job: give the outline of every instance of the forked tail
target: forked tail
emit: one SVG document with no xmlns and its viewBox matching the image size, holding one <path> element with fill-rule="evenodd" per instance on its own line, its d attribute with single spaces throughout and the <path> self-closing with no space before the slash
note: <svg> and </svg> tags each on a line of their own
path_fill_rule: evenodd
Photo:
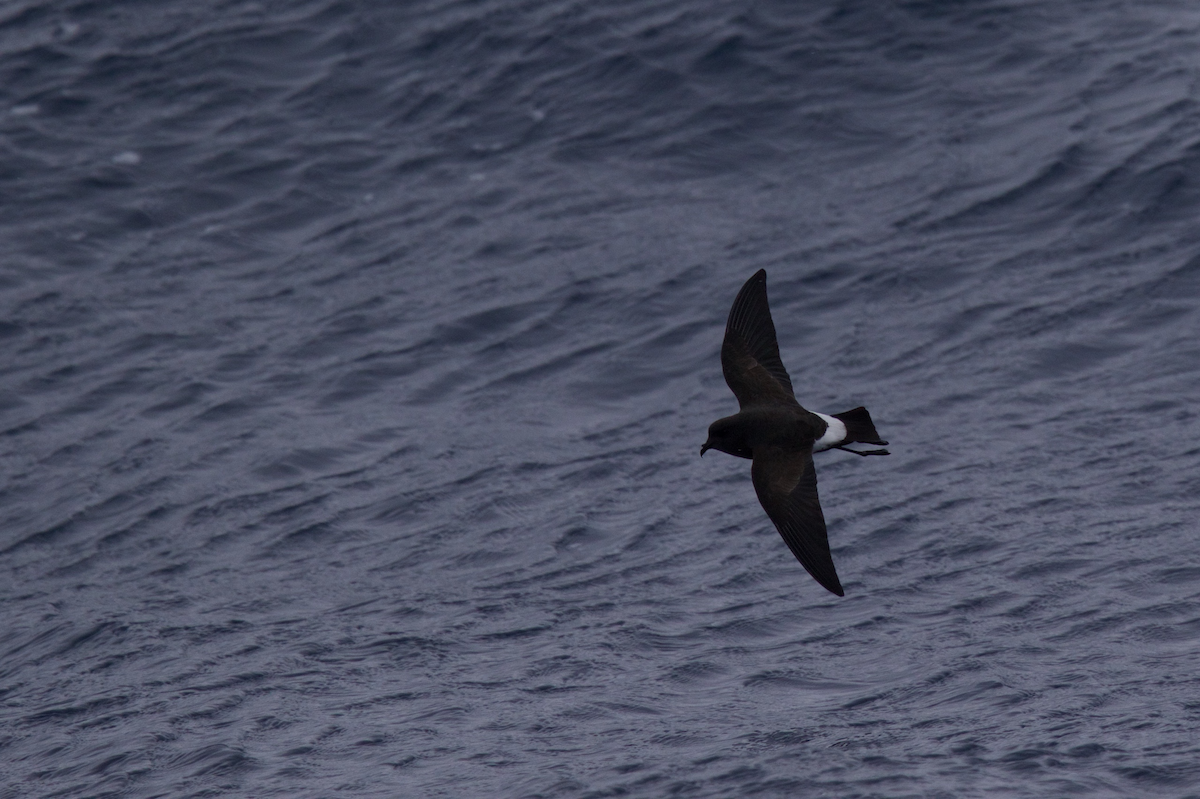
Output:
<svg viewBox="0 0 1200 799">
<path fill-rule="evenodd" d="M 845 443 L 856 442 L 879 445 L 885 445 L 889 443 L 879 437 L 869 413 L 866 408 L 861 406 L 845 412 L 832 414 L 833 417 L 839 419 L 845 426 L 847 431 Z"/>
</svg>

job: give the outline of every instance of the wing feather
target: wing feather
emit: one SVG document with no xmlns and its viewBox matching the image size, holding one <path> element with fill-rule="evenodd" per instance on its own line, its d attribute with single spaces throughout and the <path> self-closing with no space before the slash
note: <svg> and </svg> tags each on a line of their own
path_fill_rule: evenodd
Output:
<svg viewBox="0 0 1200 799">
<path fill-rule="evenodd" d="M 735 299 L 729 315 L 721 355 L 723 373 L 727 383 L 737 398 L 741 407 L 767 403 L 796 404 L 792 383 L 780 357 L 776 334 L 770 312 L 766 290 L 766 271 L 761 269 L 745 283 Z"/>
<path fill-rule="evenodd" d="M 817 482 L 811 447 L 797 451 L 770 448 L 755 452 L 752 467 L 752 479 L 760 502 L 795 557 L 818 583 L 839 596 L 845 595 L 837 575 L 829 547 L 827 531 L 817 492 Z"/>
</svg>

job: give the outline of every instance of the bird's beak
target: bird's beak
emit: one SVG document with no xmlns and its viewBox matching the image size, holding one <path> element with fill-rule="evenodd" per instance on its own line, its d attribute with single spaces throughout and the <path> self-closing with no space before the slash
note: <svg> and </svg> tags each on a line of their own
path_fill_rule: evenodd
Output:
<svg viewBox="0 0 1200 799">
<path fill-rule="evenodd" d="M 701 457 L 703 457 L 704 453 L 708 450 L 712 448 L 712 446 L 706 442 L 706 443 L 701 446 L 700 453 Z"/>
</svg>

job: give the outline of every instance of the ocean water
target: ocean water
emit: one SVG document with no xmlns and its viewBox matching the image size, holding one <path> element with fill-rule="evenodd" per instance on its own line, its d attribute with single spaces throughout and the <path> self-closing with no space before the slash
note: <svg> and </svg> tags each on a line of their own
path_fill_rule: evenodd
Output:
<svg viewBox="0 0 1200 799">
<path fill-rule="evenodd" d="M 122 2 L 7 0 L 0 16 L 0 797 L 895 797 L 1200 796 L 1200 416 L 1200 8 L 1189 2 L 775 2 L 761 1 Z M 739 285 L 765 267 L 783 357 L 804 406 L 830 413 L 866 404 L 893 453 L 888 459 L 819 454 L 820 491 L 845 599 L 824 592 L 793 559 L 757 503 L 745 460 L 697 453 L 709 422 L 737 409 L 718 365 L 725 316 Z"/>
</svg>

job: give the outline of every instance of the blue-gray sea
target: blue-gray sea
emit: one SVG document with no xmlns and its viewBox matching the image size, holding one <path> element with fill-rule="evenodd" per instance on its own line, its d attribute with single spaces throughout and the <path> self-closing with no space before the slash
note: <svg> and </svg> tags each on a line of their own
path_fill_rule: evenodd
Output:
<svg viewBox="0 0 1200 799">
<path fill-rule="evenodd" d="M 0 18 L 0 797 L 1200 797 L 1200 5 L 1186 1 L 637 0 L 153 0 L 5 0 Z M 892 456 L 818 455 L 820 492 L 845 599 L 822 590 L 794 560 L 756 500 L 746 460 L 698 452 L 710 422 L 737 409 L 718 362 L 726 314 L 741 283 L 765 267 L 780 347 L 802 405 L 828 413 L 867 405 Z"/>
</svg>

